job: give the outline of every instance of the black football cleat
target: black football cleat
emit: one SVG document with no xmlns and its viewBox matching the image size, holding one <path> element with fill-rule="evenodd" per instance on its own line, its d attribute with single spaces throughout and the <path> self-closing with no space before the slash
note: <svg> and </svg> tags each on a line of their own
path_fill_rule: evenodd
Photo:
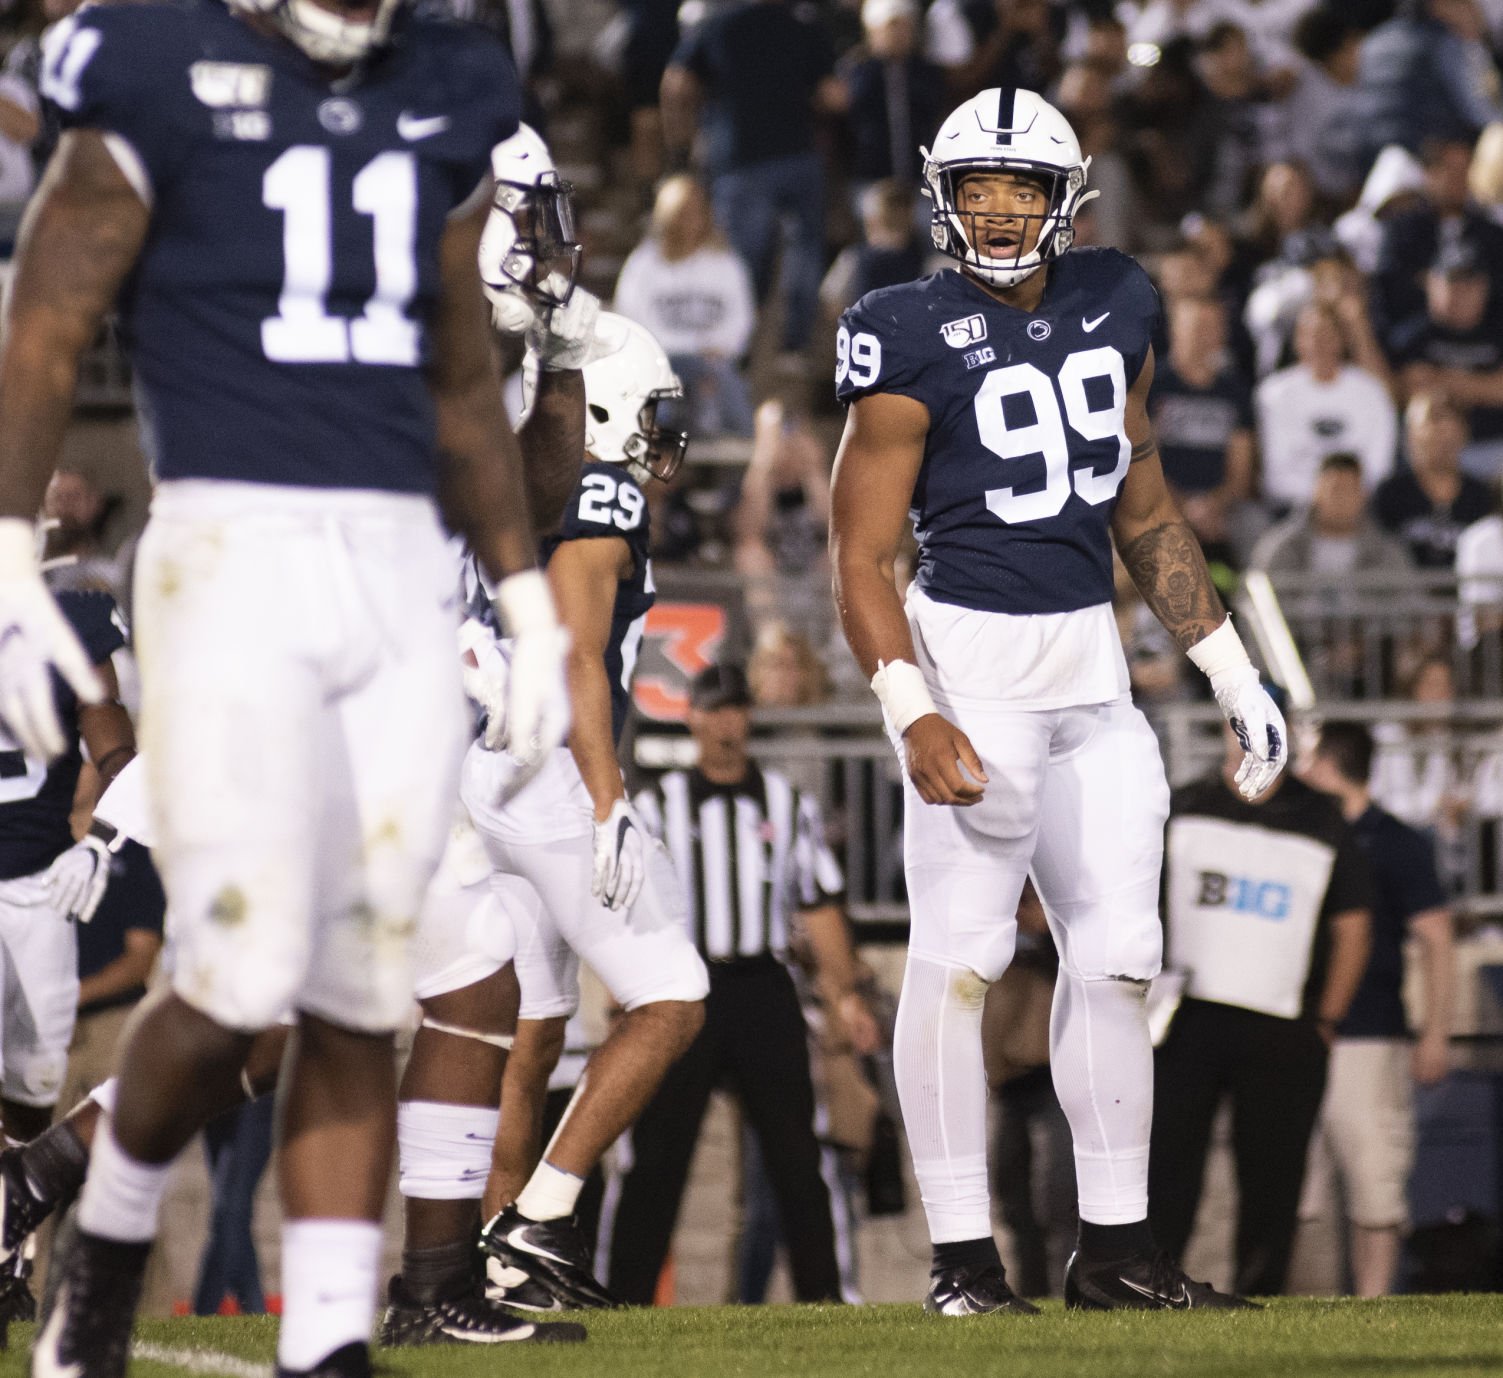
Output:
<svg viewBox="0 0 1503 1378">
<path fill-rule="evenodd" d="M 519 1270 L 558 1299 L 564 1310 L 616 1308 L 623 1304 L 596 1280 L 592 1269 L 590 1249 L 573 1217 L 544 1221 L 529 1220 L 511 1204 L 498 1213 L 482 1230 L 479 1247 L 487 1260 L 487 1274 L 492 1259 L 504 1267 Z"/>
<path fill-rule="evenodd" d="M 311 1368 L 295 1370 L 278 1365 L 276 1371 L 276 1378 L 374 1378 L 369 1345 L 362 1341 L 353 1341 L 332 1352 Z"/>
<path fill-rule="evenodd" d="M 399 1276 L 391 1279 L 386 1307 L 378 1331 L 378 1344 L 385 1347 L 408 1347 L 441 1344 L 486 1345 L 523 1342 L 578 1342 L 585 1339 L 584 1327 L 574 1323 L 539 1324 L 502 1308 L 475 1291 L 423 1304 L 411 1295 Z"/>
<path fill-rule="evenodd" d="M 485 1295 L 488 1300 L 512 1310 L 543 1315 L 559 1313 L 570 1309 L 543 1285 L 521 1270 L 505 1266 L 493 1257 L 485 1257 Z"/>
<path fill-rule="evenodd" d="M 1064 1289 L 1066 1307 L 1076 1309 L 1101 1310 L 1132 1309 L 1261 1309 L 1259 1304 L 1232 1294 L 1220 1293 L 1209 1284 L 1190 1280 L 1168 1253 L 1162 1250 L 1108 1263 L 1086 1265 L 1075 1252 L 1066 1265 Z"/>
<path fill-rule="evenodd" d="M 131 1244 L 103 1239 L 80 1231 L 62 1266 L 63 1275 L 50 1313 L 32 1351 L 31 1378 L 124 1378 L 131 1333 L 151 1243 Z"/>
<path fill-rule="evenodd" d="M 989 1314 L 1002 1312 L 1029 1316 L 1038 1314 L 1038 1308 L 1014 1293 L 1006 1281 L 1004 1270 L 996 1263 L 977 1268 L 950 1268 L 933 1275 L 930 1288 L 923 1302 L 923 1309 L 930 1314 L 949 1316 L 963 1316 Z"/>
</svg>

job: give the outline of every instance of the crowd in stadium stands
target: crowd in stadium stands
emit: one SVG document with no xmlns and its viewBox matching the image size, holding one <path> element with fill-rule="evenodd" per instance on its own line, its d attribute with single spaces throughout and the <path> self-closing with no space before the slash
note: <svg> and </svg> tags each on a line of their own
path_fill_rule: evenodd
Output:
<svg viewBox="0 0 1503 1378">
<path fill-rule="evenodd" d="M 591 285 L 661 339 L 687 389 L 692 440 L 682 477 L 651 494 L 658 565 L 733 574 L 754 703 L 770 710 L 814 706 L 861 686 L 830 618 L 825 532 L 839 419 L 829 383 L 836 316 L 865 292 L 945 267 L 930 243 L 921 154 L 950 108 L 986 87 L 1014 85 L 1040 90 L 1072 120 L 1100 195 L 1077 214 L 1077 244 L 1112 246 L 1139 257 L 1157 281 L 1163 309 L 1151 406 L 1166 472 L 1227 593 L 1247 569 L 1323 585 L 1333 615 L 1356 577 L 1459 576 L 1464 606 L 1444 636 L 1384 645 L 1378 684 L 1355 628 L 1309 649 L 1312 673 L 1356 696 L 1404 698 L 1435 711 L 1379 727 L 1371 792 L 1395 814 L 1432 835 L 1452 893 L 1466 886 L 1460 839 L 1466 817 L 1503 818 L 1503 755 L 1458 756 L 1447 710 L 1476 689 L 1460 681 L 1498 630 L 1503 549 L 1503 0 L 628 0 L 578 7 L 565 0 L 455 0 L 465 13 L 506 33 L 528 78 L 530 118 L 550 134 L 559 163 L 576 181 Z M 74 8 L 73 0 L 13 0 L 0 16 L 11 42 L 0 80 L 0 239 L 9 240 L 54 142 L 40 88 L 40 33 Z M 60 471 L 47 494 L 51 554 L 77 557 L 65 579 L 112 587 L 126 604 L 133 521 L 122 519 L 119 470 L 89 462 Z M 1038 923 L 1031 957 L 1008 974 L 1033 1016 L 994 1030 L 1005 1164 L 1026 1153 L 1031 1122 L 1058 1138 L 1061 1125 L 1040 1052 L 1053 960 Z M 1178 703 L 1199 691 L 1179 652 L 1122 576 L 1116 610 L 1137 696 L 1147 706 Z M 1058 1242 L 1069 1235 L 1069 1184 L 1029 1199 L 1026 1171 L 1003 1207 L 1023 1249 L 1024 1290 L 1058 1277 Z M 1056 1142 L 1041 1175 L 1063 1163 Z"/>
</svg>

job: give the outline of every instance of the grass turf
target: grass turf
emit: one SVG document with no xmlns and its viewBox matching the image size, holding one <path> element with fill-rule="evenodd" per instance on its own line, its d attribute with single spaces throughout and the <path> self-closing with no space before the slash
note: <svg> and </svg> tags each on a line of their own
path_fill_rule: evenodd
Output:
<svg viewBox="0 0 1503 1378">
<path fill-rule="evenodd" d="M 380 1353 L 380 1368 L 392 1378 L 472 1378 L 517 1372 L 534 1378 L 782 1378 L 867 1378 L 956 1378 L 956 1374 L 1017 1375 L 1021 1378 L 1178 1378 L 1358 1378 L 1432 1378 L 1503 1374 L 1503 1295 L 1396 1299 L 1376 1302 L 1283 1300 L 1258 1313 L 1070 1313 L 1054 1303 L 1037 1319 L 1007 1317 L 948 1320 L 924 1316 L 917 1306 L 676 1308 L 589 1317 L 590 1339 L 582 1346 L 507 1345 L 485 1352 L 460 1345 Z M 180 1363 L 134 1362 L 131 1378 L 183 1378 L 185 1372 L 256 1378 L 251 1365 L 268 1365 L 274 1354 L 275 1322 L 262 1319 L 216 1319 L 143 1322 L 137 1340 L 184 1356 Z M 21 1378 L 32 1327 L 13 1326 L 9 1353 L 0 1354 L 0 1378 Z"/>
</svg>

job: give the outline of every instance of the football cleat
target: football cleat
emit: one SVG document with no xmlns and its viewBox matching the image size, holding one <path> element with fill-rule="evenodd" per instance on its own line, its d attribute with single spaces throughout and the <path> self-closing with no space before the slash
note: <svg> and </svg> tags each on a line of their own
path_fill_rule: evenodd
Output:
<svg viewBox="0 0 1503 1378">
<path fill-rule="evenodd" d="M 933 1275 L 931 1286 L 923 1302 L 923 1309 L 930 1314 L 949 1316 L 964 1316 L 1006 1312 L 1018 1315 L 1037 1315 L 1038 1308 L 1014 1293 L 1006 1281 L 1004 1270 L 997 1263 L 978 1268 L 950 1268 Z"/>
<path fill-rule="evenodd" d="M 276 1378 L 374 1378 L 369 1346 L 364 1341 L 353 1341 L 332 1352 L 309 1370 L 293 1370 L 277 1365 Z"/>
<path fill-rule="evenodd" d="M 585 1339 L 585 1328 L 575 1323 L 540 1324 L 519 1317 L 474 1292 L 427 1303 L 420 1302 L 408 1292 L 399 1276 L 391 1278 L 387 1305 L 378 1330 L 378 1344 L 387 1347 L 404 1347 L 452 1343 L 482 1345 L 518 1342 L 577 1342 Z"/>
<path fill-rule="evenodd" d="M 32 1378 L 124 1378 L 131 1332 L 151 1243 L 118 1243 L 81 1232 L 61 1266 L 63 1274 L 54 1305 L 34 1344 L 31 1371 Z"/>
<path fill-rule="evenodd" d="M 558 1313 L 569 1309 L 549 1290 L 520 1269 L 505 1266 L 492 1256 L 485 1259 L 486 1272 L 485 1295 L 488 1300 L 511 1309 L 540 1314 Z"/>
<path fill-rule="evenodd" d="M 505 1267 L 519 1270 L 558 1299 L 564 1309 L 606 1309 L 623 1305 L 593 1277 L 590 1249 L 573 1217 L 544 1221 L 529 1220 L 511 1204 L 498 1213 L 483 1229 L 479 1246 L 486 1259 L 488 1276 L 491 1259 Z"/>
<path fill-rule="evenodd" d="M 0 1153 L 0 1263 L 8 1262 L 53 1210 L 56 1203 L 43 1200 L 33 1189 L 24 1170 L 21 1148 L 9 1148 Z"/>
<path fill-rule="evenodd" d="M 1209 1284 L 1190 1280 L 1167 1252 L 1160 1250 L 1113 1262 L 1087 1266 L 1077 1252 L 1072 1254 L 1065 1269 L 1065 1303 L 1068 1308 L 1099 1310 L 1130 1309 L 1260 1309 L 1259 1304 L 1232 1294 L 1220 1293 Z"/>
</svg>

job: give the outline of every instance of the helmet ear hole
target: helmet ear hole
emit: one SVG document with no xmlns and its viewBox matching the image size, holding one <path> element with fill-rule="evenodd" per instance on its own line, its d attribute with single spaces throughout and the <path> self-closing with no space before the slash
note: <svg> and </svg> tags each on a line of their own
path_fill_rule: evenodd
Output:
<svg viewBox="0 0 1503 1378">
<path fill-rule="evenodd" d="M 594 403 L 589 403 L 587 409 L 591 417 L 596 423 L 603 424 L 609 420 L 609 413 L 606 408 Z"/>
</svg>

